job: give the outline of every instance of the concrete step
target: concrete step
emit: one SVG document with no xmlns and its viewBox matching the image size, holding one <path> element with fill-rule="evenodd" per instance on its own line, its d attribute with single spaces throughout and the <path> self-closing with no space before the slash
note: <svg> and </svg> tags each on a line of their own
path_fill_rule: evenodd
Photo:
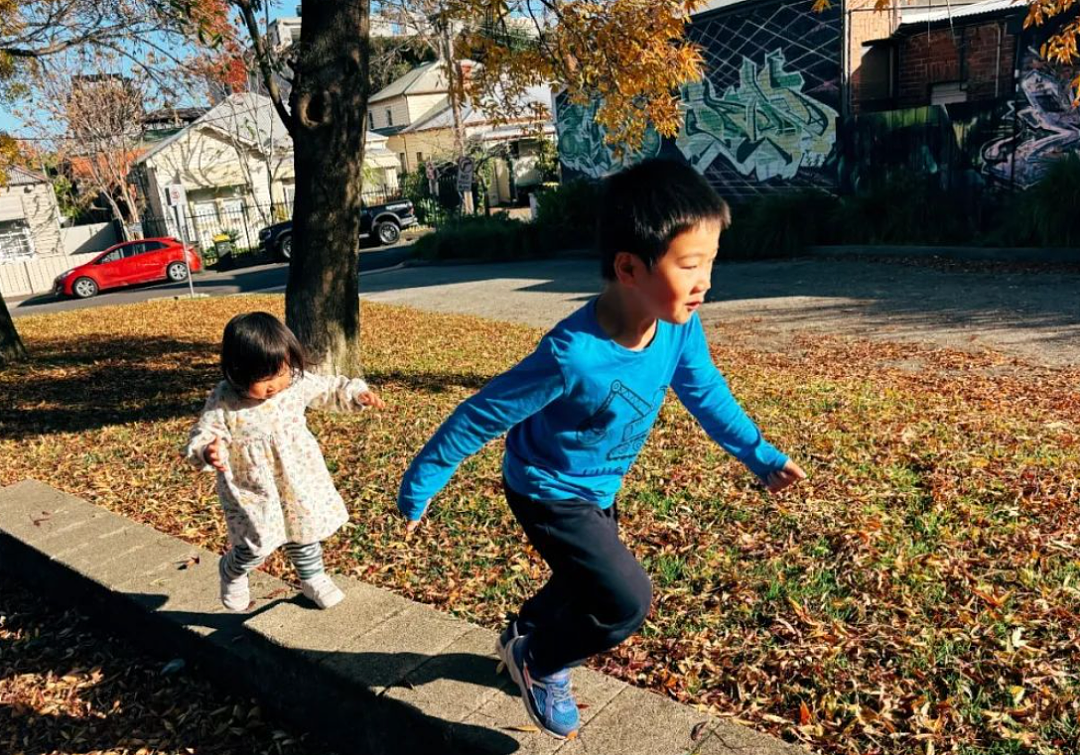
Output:
<svg viewBox="0 0 1080 755">
<path fill-rule="evenodd" d="M 0 567 L 47 589 L 47 598 L 73 603 L 105 622 L 110 630 L 130 636 L 164 658 L 185 657 L 203 673 L 260 700 L 278 716 L 326 741 L 343 754 L 486 753 L 625 755 L 795 755 L 807 751 L 586 669 L 575 670 L 574 681 L 584 723 L 578 738 L 565 743 L 534 731 L 507 673 L 496 673 L 495 633 L 362 582 L 335 575 L 347 599 L 333 610 L 319 611 L 286 584 L 258 571 L 252 578 L 253 607 L 244 615 L 225 612 L 218 600 L 217 556 L 33 480 L 0 489 Z"/>
</svg>

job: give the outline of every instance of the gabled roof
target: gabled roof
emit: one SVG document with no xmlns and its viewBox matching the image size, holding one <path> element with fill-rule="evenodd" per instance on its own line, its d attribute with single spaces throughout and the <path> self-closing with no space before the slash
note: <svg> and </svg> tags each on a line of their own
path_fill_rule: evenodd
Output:
<svg viewBox="0 0 1080 755">
<path fill-rule="evenodd" d="M 431 130 L 453 128 L 453 115 L 451 105 L 448 103 L 435 109 L 434 111 L 402 129 L 399 133 L 412 133 Z M 550 88 L 546 86 L 535 86 L 527 89 L 524 94 L 523 106 L 534 105 L 541 105 L 549 114 L 544 123 L 550 122 L 550 112 L 551 95 Z M 490 119 L 481 109 L 473 107 L 472 103 L 466 103 L 462 108 L 461 115 L 464 126 L 475 126 L 488 123 Z"/>
<path fill-rule="evenodd" d="M 447 84 L 444 64 L 440 59 L 416 67 L 376 93 L 369 98 L 369 103 L 376 103 L 401 96 L 438 93 L 443 93 L 447 91 Z M 460 63 L 464 66 L 474 65 L 471 61 L 461 59 Z"/>
<path fill-rule="evenodd" d="M 237 93 L 229 96 L 186 127 L 158 143 L 135 162 L 142 163 L 184 137 L 193 129 L 212 128 L 258 150 L 273 148 L 292 149 L 291 139 L 270 98 L 256 93 Z"/>
<path fill-rule="evenodd" d="M 43 174 L 18 166 L 11 166 L 7 168 L 7 186 L 22 186 L 43 183 L 48 183 L 49 179 Z"/>
</svg>

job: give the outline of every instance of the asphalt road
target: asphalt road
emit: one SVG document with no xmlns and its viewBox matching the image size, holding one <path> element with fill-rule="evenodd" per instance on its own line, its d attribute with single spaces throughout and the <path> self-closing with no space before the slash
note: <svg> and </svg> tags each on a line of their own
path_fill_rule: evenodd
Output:
<svg viewBox="0 0 1080 755">
<path fill-rule="evenodd" d="M 7 304 L 12 316 L 16 318 L 23 316 L 139 302 L 161 297 L 168 297 L 188 294 L 188 282 L 178 283 L 165 282 L 110 290 L 86 300 L 59 298 L 50 293 L 19 299 L 8 299 Z M 211 271 L 195 274 L 193 284 L 196 294 L 214 296 L 244 293 L 283 291 L 288 277 L 288 264 L 278 263 L 244 268 L 222 272 Z M 400 244 L 395 246 L 362 251 L 360 255 L 360 273 L 392 267 L 413 256 L 411 244 Z"/>
</svg>

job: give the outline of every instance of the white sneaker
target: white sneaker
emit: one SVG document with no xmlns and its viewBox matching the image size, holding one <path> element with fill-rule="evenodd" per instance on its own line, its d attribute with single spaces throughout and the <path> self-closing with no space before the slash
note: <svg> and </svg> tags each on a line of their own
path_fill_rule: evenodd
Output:
<svg viewBox="0 0 1080 755">
<path fill-rule="evenodd" d="M 311 579 L 301 581 L 301 590 L 304 595 L 311 600 L 321 609 L 325 609 L 335 606 L 345 598 L 344 594 L 324 572 Z"/>
<path fill-rule="evenodd" d="M 251 602 L 248 577 L 245 575 L 231 581 L 222 574 L 220 582 L 220 595 L 222 603 L 226 609 L 235 612 L 241 612 L 247 610 Z"/>
</svg>

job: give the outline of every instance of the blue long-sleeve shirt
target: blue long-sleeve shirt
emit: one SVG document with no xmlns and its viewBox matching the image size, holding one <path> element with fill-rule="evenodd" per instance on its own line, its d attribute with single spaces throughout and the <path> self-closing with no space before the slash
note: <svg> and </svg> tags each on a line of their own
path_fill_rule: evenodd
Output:
<svg viewBox="0 0 1080 755">
<path fill-rule="evenodd" d="M 623 479 L 649 435 L 669 386 L 705 429 L 709 436 L 761 478 L 783 467 L 788 458 L 768 443 L 735 400 L 711 358 L 701 323 L 696 314 L 682 326 L 658 321 L 655 336 L 646 348 L 632 351 L 611 340 L 598 325 L 594 299 L 560 323 L 542 339 L 535 351 L 513 368 L 494 379 L 454 411 L 411 463 L 399 491 L 398 508 L 412 521 L 420 518 L 432 497 L 444 487 L 462 461 L 508 430 L 503 470 L 508 486 L 519 494 L 541 500 L 586 500 L 605 508 L 611 505 Z"/>
</svg>

